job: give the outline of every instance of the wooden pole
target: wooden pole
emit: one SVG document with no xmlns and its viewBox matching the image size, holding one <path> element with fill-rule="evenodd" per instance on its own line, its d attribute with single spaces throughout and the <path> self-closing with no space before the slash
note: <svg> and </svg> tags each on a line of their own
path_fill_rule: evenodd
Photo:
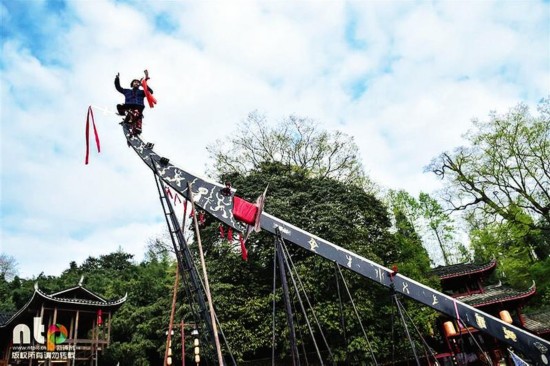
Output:
<svg viewBox="0 0 550 366">
<path fill-rule="evenodd" d="M 215 343 L 218 357 L 219 365 L 223 366 L 223 357 L 221 352 L 221 348 L 218 335 L 217 327 L 214 310 L 212 302 L 207 273 L 200 235 L 198 222 L 197 220 L 192 187 L 190 182 L 188 182 L 188 187 L 189 197 L 191 202 L 192 212 L 196 236 L 198 245 L 199 253 L 203 274 L 205 285 L 205 290 L 210 312 L 210 314 L 214 336 Z"/>
<path fill-rule="evenodd" d="M 182 355 L 182 366 L 185 366 L 185 342 L 184 327 L 184 323 L 182 319 L 181 324 L 181 337 Z"/>
<path fill-rule="evenodd" d="M 75 327 L 73 341 L 74 352 L 74 356 L 73 360 L 72 365 L 73 366 L 75 365 L 77 352 L 76 350 L 77 344 L 78 335 L 79 321 L 79 315 L 80 313 L 78 309 L 76 313 Z"/>
<path fill-rule="evenodd" d="M 179 264 L 177 264 L 176 267 L 176 271 L 174 284 L 173 291 L 173 296 L 172 303 L 171 312 L 168 331 L 167 338 L 165 353 L 164 360 L 164 366 L 167 366 L 168 354 L 169 347 L 171 347 L 171 336 L 173 327 L 173 323 L 175 310 L 177 294 L 177 289 L 179 277 Z"/>
</svg>

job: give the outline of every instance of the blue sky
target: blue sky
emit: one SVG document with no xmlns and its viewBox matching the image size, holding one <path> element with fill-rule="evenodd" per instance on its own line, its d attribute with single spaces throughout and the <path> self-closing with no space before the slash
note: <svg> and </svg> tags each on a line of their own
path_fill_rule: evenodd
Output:
<svg viewBox="0 0 550 366">
<path fill-rule="evenodd" d="M 180 166 L 204 176 L 208 162 L 205 146 L 228 135 L 247 114 L 256 109 L 275 122 L 291 114 L 314 118 L 324 130 L 338 129 L 356 138 L 366 171 L 381 187 L 431 192 L 440 186 L 436 179 L 422 170 L 435 155 L 463 144 L 462 135 L 469 129 L 473 117 L 484 119 L 493 109 L 503 113 L 521 101 L 533 106 L 550 92 L 550 4 L 543 1 L 234 1 L 91 1 L 1 0 L 0 9 L 2 19 L 0 160 L 1 166 L 1 252 L 16 257 L 22 277 L 60 273 L 73 260 L 81 263 L 86 257 L 110 253 L 120 247 L 141 259 L 148 240 L 164 234 L 164 224 L 152 174 L 126 146 L 117 118 L 101 108 L 112 111 L 122 96 L 113 88 L 113 79 L 118 71 L 125 85 L 148 69 L 158 102 L 156 109 L 146 111 L 143 139 L 154 142 L 157 150 Z M 103 152 L 91 154 L 91 164 L 84 166 L 84 123 L 88 105 L 96 106 L 95 115 Z"/>
</svg>

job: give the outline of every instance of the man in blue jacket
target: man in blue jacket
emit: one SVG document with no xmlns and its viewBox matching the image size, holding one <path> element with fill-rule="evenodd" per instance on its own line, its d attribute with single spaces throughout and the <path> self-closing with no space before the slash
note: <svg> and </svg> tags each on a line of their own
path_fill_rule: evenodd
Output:
<svg viewBox="0 0 550 366">
<path fill-rule="evenodd" d="M 136 109 L 139 113 L 136 123 L 136 132 L 139 134 L 141 131 L 141 118 L 143 117 L 142 113 L 145 106 L 144 103 L 145 94 L 144 90 L 140 89 L 141 82 L 137 79 L 132 80 L 130 85 L 132 89 L 126 89 L 121 87 L 120 84 L 119 73 L 117 74 L 114 81 L 115 87 L 119 92 L 125 96 L 125 104 L 117 104 L 117 110 L 119 115 L 124 116 L 127 111 L 134 112 Z M 153 90 L 147 86 L 149 93 L 153 94 Z M 128 115 L 124 122 L 129 122 L 130 119 Z M 145 77 L 148 78 L 148 73 L 145 69 Z"/>
</svg>

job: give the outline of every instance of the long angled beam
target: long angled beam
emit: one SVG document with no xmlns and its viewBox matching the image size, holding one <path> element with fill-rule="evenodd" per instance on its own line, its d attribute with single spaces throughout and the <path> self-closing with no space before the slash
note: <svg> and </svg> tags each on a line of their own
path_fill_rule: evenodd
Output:
<svg viewBox="0 0 550 366">
<path fill-rule="evenodd" d="M 278 228 L 282 238 L 309 251 L 321 256 L 386 287 L 394 286 L 396 292 L 415 300 L 465 324 L 473 327 L 494 337 L 530 358 L 535 365 L 545 366 L 550 364 L 550 342 L 522 329 L 508 323 L 400 274 L 393 274 L 392 270 L 307 232 L 265 212 L 260 217 L 261 228 L 275 235 Z M 185 197 L 189 198 L 187 182 L 192 184 L 195 204 L 223 223 L 241 231 L 246 229 L 244 225 L 234 219 L 232 211 L 234 190 L 230 197 L 220 193 L 225 186 L 207 181 L 177 167 L 153 151 L 153 146 L 145 143 L 137 136 L 132 136 L 127 125 L 122 124 L 128 143 L 148 166 L 168 185 Z"/>
</svg>

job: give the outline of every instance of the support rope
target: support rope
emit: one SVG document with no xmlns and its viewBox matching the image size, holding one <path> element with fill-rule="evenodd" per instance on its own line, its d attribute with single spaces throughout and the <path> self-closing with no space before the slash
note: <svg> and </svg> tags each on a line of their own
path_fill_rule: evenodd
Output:
<svg viewBox="0 0 550 366">
<path fill-rule="evenodd" d="M 428 351 L 430 355 L 435 361 L 437 364 L 437 360 L 436 355 L 433 349 L 429 346 L 411 317 L 406 310 L 402 302 L 397 299 L 395 300 L 398 301 L 399 305 L 404 313 L 407 317 L 410 323 L 411 323 L 415 330 L 423 345 L 426 356 L 427 360 L 428 359 L 428 355 L 426 354 L 426 350 Z"/>
<path fill-rule="evenodd" d="M 285 257 L 285 263 L 289 272 L 294 288 L 296 296 L 298 300 L 305 320 L 312 340 L 320 363 L 322 365 L 324 364 L 321 355 L 316 341 L 314 335 L 313 331 L 302 300 L 299 291 L 296 281 L 294 277 L 292 268 L 290 266 L 288 253 L 286 252 L 286 248 L 282 244 L 283 250 L 283 254 Z"/>
<path fill-rule="evenodd" d="M 287 316 L 287 320 L 289 327 L 289 340 L 291 349 L 292 361 L 294 366 L 300 366 L 300 359 L 299 354 L 296 343 L 296 337 L 294 325 L 293 321 L 292 310 L 290 304 L 290 300 L 286 275 L 283 256 L 282 250 L 281 248 L 282 244 L 282 240 L 280 232 L 277 228 L 277 235 L 274 240 L 275 245 L 277 254 L 277 258 L 279 265 L 279 269 L 280 273 L 286 311 Z"/>
<path fill-rule="evenodd" d="M 275 340 L 276 336 L 275 332 L 276 322 L 276 281 L 277 275 L 276 277 L 277 263 L 277 253 L 276 246 L 274 251 L 273 266 L 273 286 L 272 297 L 273 295 L 272 302 L 272 366 L 275 366 Z"/>
<path fill-rule="evenodd" d="M 295 274 L 303 293 L 309 307 L 311 311 L 318 328 L 321 336 L 328 351 L 330 359 L 333 360 L 333 355 L 327 341 L 319 321 L 317 317 L 313 307 L 309 299 L 305 290 L 305 287 L 298 273 L 290 255 L 287 248 L 283 246 L 284 249 L 289 262 L 294 269 Z M 317 345 L 315 342 L 316 347 L 317 349 Z M 312 335 L 313 338 L 313 332 Z"/>
<path fill-rule="evenodd" d="M 360 317 L 354 302 L 348 287 L 342 272 L 338 263 L 336 263 L 337 265 L 338 270 L 345 288 L 349 297 L 355 313 L 358 320 L 365 339 L 375 365 L 378 365 L 378 363 L 373 352 L 373 350 L 369 340 Z"/>
<path fill-rule="evenodd" d="M 478 342 L 475 337 L 470 331 L 468 327 L 460 320 L 460 322 L 462 322 L 462 324 L 467 331 L 470 336 L 473 340 L 476 345 L 480 351 L 485 357 L 490 366 L 494 365 L 491 359 L 487 353 L 481 346 Z"/>
<path fill-rule="evenodd" d="M 304 336 L 302 334 L 300 320 L 299 315 L 301 316 L 302 314 L 297 312 L 296 309 L 296 302 L 293 298 L 292 304 L 293 310 L 296 317 L 296 321 L 297 327 L 296 325 L 297 334 L 298 338 L 302 341 L 298 343 L 301 345 L 302 353 L 304 357 L 304 361 L 306 366 L 309 366 L 309 361 L 307 356 L 307 352 L 305 346 Z M 295 296 L 297 295 L 296 290 L 293 295 Z"/>
<path fill-rule="evenodd" d="M 335 276 L 338 298 L 339 304 L 340 320 L 340 324 L 342 329 L 344 342 L 347 348 L 348 343 L 347 340 L 346 327 L 345 320 L 345 316 L 343 308 L 343 304 L 342 300 L 338 274 L 338 268 L 337 270 L 338 263 L 334 262 L 335 266 L 334 268 L 335 272 Z M 347 351 L 345 361 L 347 365 L 348 361 L 348 360 Z"/>
<path fill-rule="evenodd" d="M 416 348 L 412 339 L 410 335 L 406 321 L 403 315 L 402 310 L 400 306 L 400 304 L 397 298 L 397 293 L 392 296 L 396 303 L 397 308 L 401 318 L 402 322 L 403 323 L 406 335 L 410 343 L 416 362 L 418 366 L 421 366 L 420 361 L 417 355 Z"/>
</svg>

